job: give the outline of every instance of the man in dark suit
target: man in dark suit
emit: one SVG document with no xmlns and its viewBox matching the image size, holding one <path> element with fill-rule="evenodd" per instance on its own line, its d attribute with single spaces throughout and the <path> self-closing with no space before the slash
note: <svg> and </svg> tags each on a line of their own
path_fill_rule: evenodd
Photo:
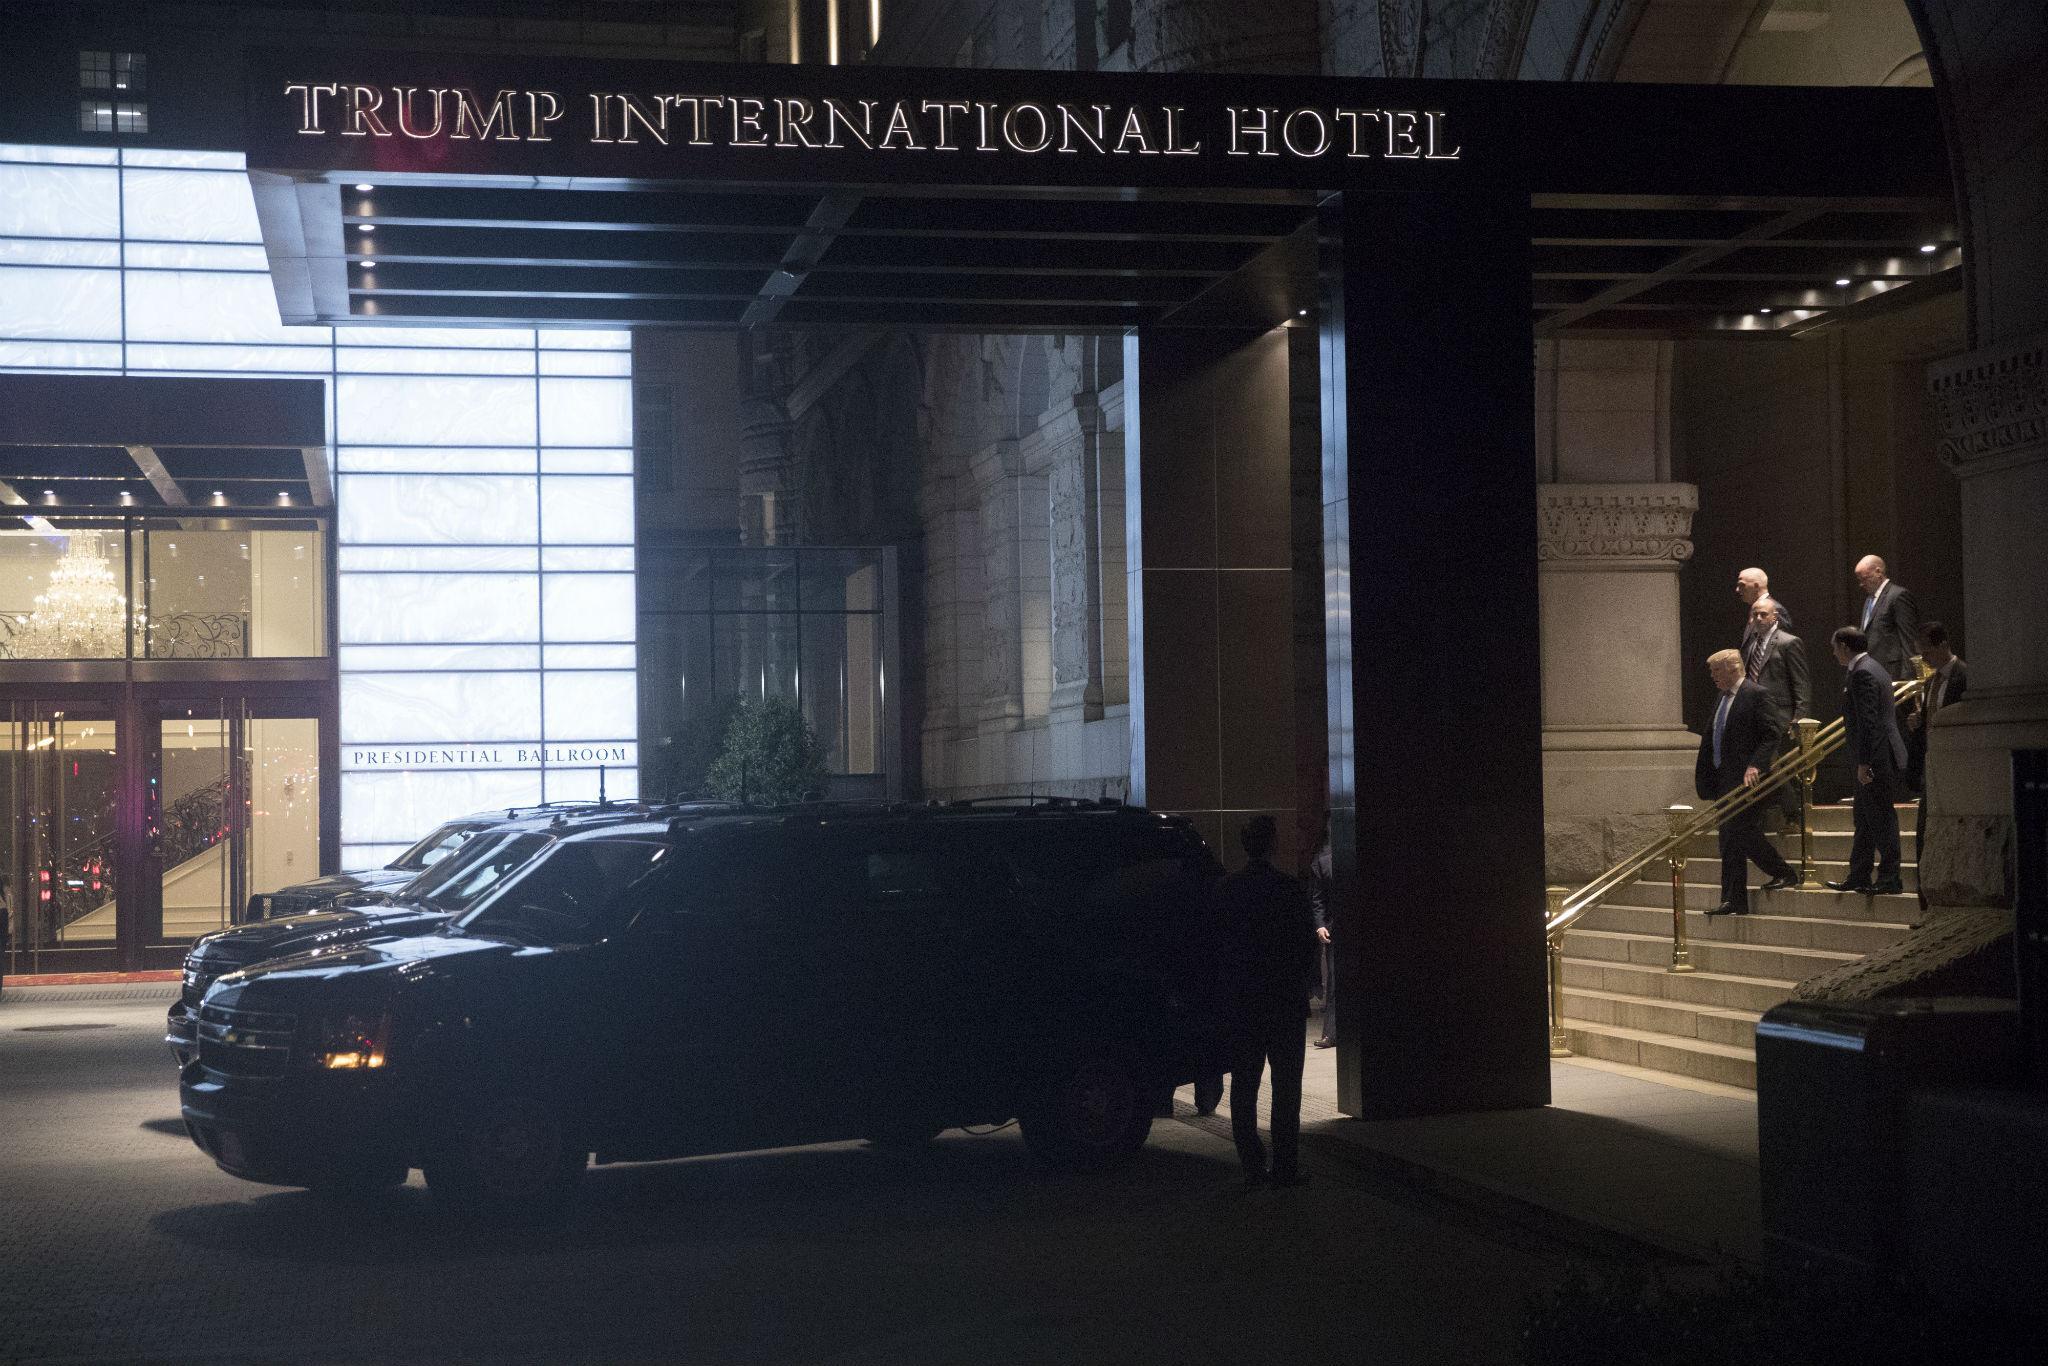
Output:
<svg viewBox="0 0 2048 1366">
<path fill-rule="evenodd" d="M 1948 633 L 1943 623 L 1928 620 L 1920 628 L 1921 656 L 1932 671 L 1915 706 L 1907 711 L 1908 783 L 1920 795 L 1916 811 L 1916 861 L 1924 858 L 1926 813 L 1925 770 L 1930 724 L 1941 709 L 1961 699 L 1967 691 L 1968 671 L 1965 662 L 1953 653 Z M 1919 896 L 1923 910 L 1928 903 L 1923 889 Z"/>
<path fill-rule="evenodd" d="M 1890 676 L 1868 650 L 1868 639 L 1861 628 L 1847 625 L 1834 631 L 1831 644 L 1836 661 L 1846 670 L 1843 706 L 1846 749 L 1857 770 L 1853 807 L 1854 835 L 1847 878 L 1826 884 L 1833 890 L 1874 894 L 1902 892 L 1899 832 L 1895 807 L 1908 754 L 1898 726 Z M 1873 858 L 1877 866 L 1873 883 Z"/>
<path fill-rule="evenodd" d="M 1785 726 L 1768 692 L 1745 677 L 1741 653 L 1725 649 L 1708 658 L 1708 666 L 1719 694 L 1714 713 L 1702 735 L 1695 768 L 1696 794 L 1711 801 L 1742 786 L 1754 785 L 1776 751 Z M 1722 821 L 1718 832 L 1723 901 L 1707 914 L 1748 914 L 1747 864 L 1753 860 L 1770 876 L 1765 891 L 1797 887 L 1799 876 L 1763 835 L 1760 809 L 1754 804 Z"/>
<path fill-rule="evenodd" d="M 1911 661 L 1918 645 L 1919 609 L 1910 591 L 1888 579 L 1885 562 L 1877 555 L 1866 555 L 1854 565 L 1853 576 L 1865 596 L 1857 623 L 1867 639 L 1867 650 L 1895 684 L 1915 676 Z"/>
<path fill-rule="evenodd" d="M 1745 673 L 1769 694 L 1785 727 L 1778 750 L 1797 749 L 1797 721 L 1811 715 L 1809 671 L 1802 641 L 1783 627 L 1777 602 L 1767 597 L 1759 600 L 1751 609 L 1750 628 L 1743 654 Z M 1776 801 L 1788 820 L 1797 821 L 1800 807 L 1800 787 L 1795 781 L 1782 785 Z"/>
<path fill-rule="evenodd" d="M 1735 592 L 1744 605 L 1746 613 L 1753 613 L 1756 606 L 1766 602 L 1775 606 L 1779 628 L 1789 631 L 1794 627 L 1790 611 L 1770 592 L 1768 574 L 1761 567 L 1750 567 L 1739 572 Z M 1745 616 L 1745 633 L 1740 647 L 1746 660 L 1756 631 L 1752 616 Z"/>
<path fill-rule="evenodd" d="M 1968 672 L 1965 662 L 1953 653 L 1948 633 L 1943 623 L 1929 620 L 1920 626 L 1920 655 L 1932 671 L 1917 702 L 1904 710 L 1908 749 L 1907 782 L 1915 792 L 1923 790 L 1929 724 L 1941 708 L 1962 698 L 1967 690 Z"/>
<path fill-rule="evenodd" d="M 1248 1186 L 1293 1186 L 1303 1180 L 1297 1167 L 1301 1088 L 1305 1060 L 1310 976 L 1314 968 L 1318 943 L 1309 896 L 1298 881 L 1278 871 L 1271 862 L 1277 823 L 1262 813 L 1248 820 L 1239 838 L 1249 861 L 1244 868 L 1224 878 L 1215 891 L 1216 918 L 1222 934 L 1222 987 L 1230 1018 L 1232 1132 Z M 1272 1168 L 1256 1126 L 1261 1073 L 1270 1065 L 1272 1076 Z"/>
</svg>

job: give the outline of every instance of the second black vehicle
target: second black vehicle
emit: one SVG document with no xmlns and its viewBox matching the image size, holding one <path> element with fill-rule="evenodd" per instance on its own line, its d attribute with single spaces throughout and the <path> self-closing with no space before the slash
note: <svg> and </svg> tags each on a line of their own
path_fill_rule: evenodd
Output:
<svg viewBox="0 0 2048 1366">
<path fill-rule="evenodd" d="M 184 958 L 180 994 L 167 1013 L 165 1041 L 181 1067 L 196 1054 L 196 1012 L 208 986 L 222 974 L 279 957 L 432 931 L 470 906 L 507 875 L 534 858 L 567 832 L 646 818 L 646 807 L 580 803 L 546 808 L 515 808 L 496 815 L 476 815 L 443 825 L 407 853 L 408 860 L 426 850 L 423 869 L 391 891 L 361 892 L 331 901 L 324 909 L 257 921 L 200 938 Z M 363 874 L 342 874 L 338 878 L 362 878 Z"/>
</svg>

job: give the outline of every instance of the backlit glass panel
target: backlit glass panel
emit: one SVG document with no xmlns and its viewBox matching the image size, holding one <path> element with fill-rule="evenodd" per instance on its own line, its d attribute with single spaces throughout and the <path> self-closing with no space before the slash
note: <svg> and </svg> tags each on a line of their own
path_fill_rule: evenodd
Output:
<svg viewBox="0 0 2048 1366">
<path fill-rule="evenodd" d="M 247 178 L 233 153 L 0 145 L 0 368 L 205 375 L 315 375 L 328 378 L 335 467 L 344 867 L 374 867 L 442 819 L 480 809 L 597 795 L 601 764 L 606 795 L 629 798 L 637 789 L 630 332 L 596 329 L 285 327 L 279 321 Z"/>
</svg>

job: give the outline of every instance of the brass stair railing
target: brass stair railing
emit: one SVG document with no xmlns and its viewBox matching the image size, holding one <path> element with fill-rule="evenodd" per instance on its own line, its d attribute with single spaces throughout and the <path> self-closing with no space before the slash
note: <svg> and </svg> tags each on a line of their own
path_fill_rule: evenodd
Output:
<svg viewBox="0 0 2048 1366">
<path fill-rule="evenodd" d="M 1841 717 L 1824 725 L 1810 718 L 1797 721 L 1799 746 L 1778 756 L 1753 785 L 1738 786 L 1698 810 L 1680 804 L 1669 808 L 1669 828 L 1666 834 L 1574 891 L 1559 886 L 1547 889 L 1546 942 L 1551 1057 L 1571 1057 L 1563 1021 L 1563 938 L 1576 921 L 1661 859 L 1669 864 L 1672 891 L 1672 955 L 1668 973 L 1694 972 L 1687 939 L 1684 871 L 1689 843 L 1793 781 L 1800 785 L 1801 892 L 1822 887 L 1813 853 L 1812 792 L 1816 768 L 1845 743 L 1845 725 Z M 1921 676 L 1893 685 L 1895 707 L 1920 695 L 1927 671 L 1915 660 Z"/>
</svg>

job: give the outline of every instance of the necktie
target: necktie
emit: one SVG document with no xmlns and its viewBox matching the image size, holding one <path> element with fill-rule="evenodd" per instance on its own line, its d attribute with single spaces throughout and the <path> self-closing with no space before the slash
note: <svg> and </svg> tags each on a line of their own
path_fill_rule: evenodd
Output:
<svg viewBox="0 0 2048 1366">
<path fill-rule="evenodd" d="M 1757 635 L 1749 647 L 1748 657 L 1745 662 L 1745 667 L 1752 678 L 1761 674 L 1765 650 L 1769 637 L 1767 633 Z"/>
<path fill-rule="evenodd" d="M 1867 632 L 1877 599 L 1874 594 L 1867 598 L 1860 626 Z"/>
<path fill-rule="evenodd" d="M 1718 708 L 1713 725 L 1713 759 L 1717 769 L 1722 763 L 1722 740 L 1725 723 L 1732 699 L 1733 693 L 1724 693 Z"/>
</svg>

